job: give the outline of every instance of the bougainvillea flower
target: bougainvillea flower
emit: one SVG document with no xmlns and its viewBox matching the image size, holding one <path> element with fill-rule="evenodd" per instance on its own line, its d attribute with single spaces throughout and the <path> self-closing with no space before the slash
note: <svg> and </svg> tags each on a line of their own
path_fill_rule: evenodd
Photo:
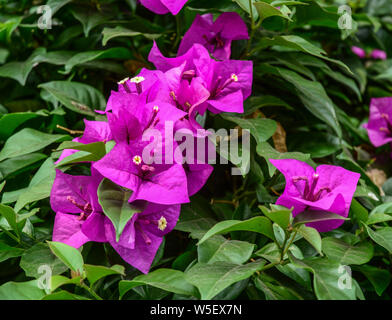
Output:
<svg viewBox="0 0 392 320">
<path fill-rule="evenodd" d="M 314 170 L 309 164 L 293 159 L 282 159 L 278 160 L 270 160 L 273 165 L 284 175 L 286 182 L 285 190 L 275 203 L 289 208 L 293 208 L 293 217 L 304 211 L 321 211 L 332 212 L 343 217 L 347 217 L 351 203 L 360 175 L 338 166 L 326 165 L 320 165 Z M 306 225 L 316 229 L 320 232 L 326 232 L 338 228 L 344 221 L 339 219 L 329 220 L 309 223 Z"/>
<path fill-rule="evenodd" d="M 76 248 L 78 248 L 88 241 L 105 242 L 106 240 L 104 229 L 102 209 L 98 202 L 97 191 L 102 176 L 92 168 L 92 176 L 75 176 L 66 174 L 59 170 L 56 170 L 56 177 L 51 192 L 50 201 L 52 209 L 56 212 L 56 215 L 53 232 L 53 241 L 57 241 L 65 243 Z"/>
<path fill-rule="evenodd" d="M 374 59 L 377 59 L 386 60 L 387 58 L 386 52 L 382 50 L 376 49 L 375 49 L 370 53 L 370 57 Z"/>
<path fill-rule="evenodd" d="M 205 88 L 209 91 L 210 95 L 207 101 L 200 106 L 197 111 L 203 115 L 207 108 L 214 113 L 225 112 L 234 112 L 243 113 L 243 101 L 251 94 L 253 74 L 253 65 L 252 61 L 240 61 L 236 60 L 216 61 L 210 58 L 207 49 L 199 44 L 194 44 L 184 55 L 174 58 L 167 58 L 162 55 L 155 43 L 154 44 L 149 55 L 149 60 L 160 70 L 165 72 L 171 69 L 182 65 L 185 63 L 183 75 L 188 79 L 196 77 L 200 78 Z"/>
<path fill-rule="evenodd" d="M 140 105 L 131 113 L 130 107 L 120 107 L 112 113 L 107 114 L 111 130 L 116 144 L 111 151 L 93 165 L 103 176 L 123 187 L 130 189 L 133 193 L 129 201 L 140 200 L 146 200 L 154 203 L 165 204 L 176 204 L 189 202 L 186 175 L 182 166 L 174 162 L 174 154 L 166 156 L 164 148 L 165 141 L 162 142 L 161 150 L 156 151 L 161 154 L 163 164 L 151 163 L 146 163 L 145 154 L 144 154 L 146 146 L 150 144 L 150 141 L 143 141 L 143 133 L 148 129 L 159 129 L 160 124 L 168 119 L 174 122 L 185 114 L 173 106 L 160 103 L 159 106 L 153 103 L 144 105 Z M 169 156 L 170 163 L 167 161 Z"/>
<path fill-rule="evenodd" d="M 370 141 L 376 148 L 392 141 L 392 97 L 385 97 L 383 98 L 372 98 L 370 105 L 370 111 L 369 122 L 363 126 L 367 129 Z"/>
<path fill-rule="evenodd" d="M 363 59 L 366 57 L 366 53 L 364 49 L 361 48 L 356 46 L 352 46 L 351 49 L 352 52 L 360 58 Z"/>
<path fill-rule="evenodd" d="M 165 14 L 169 12 L 173 14 L 173 15 L 177 15 L 183 7 L 188 0 L 140 0 L 141 4 L 148 9 L 157 14 Z"/>
<path fill-rule="evenodd" d="M 112 135 L 108 123 L 103 121 L 91 121 L 84 119 L 85 129 L 83 135 L 72 140 L 73 141 L 81 143 L 86 144 L 103 141 L 104 142 L 112 140 Z M 56 162 L 56 164 L 60 162 L 65 158 L 77 152 L 77 150 L 65 149 L 62 153 L 59 158 Z"/>
<path fill-rule="evenodd" d="M 209 13 L 201 16 L 197 15 L 191 26 L 185 34 L 179 46 L 178 55 L 183 55 L 191 48 L 194 43 L 200 43 L 216 58 L 222 60 L 226 60 L 230 58 L 231 52 L 231 46 L 232 40 L 248 39 L 249 38 L 246 24 L 238 14 L 234 12 L 224 12 L 213 22 L 213 15 Z"/>
<path fill-rule="evenodd" d="M 145 210 L 141 213 L 136 213 L 127 224 L 118 242 L 116 242 L 116 237 L 115 230 L 109 219 L 105 218 L 105 230 L 107 239 L 112 246 L 120 255 L 124 260 L 144 273 L 148 273 L 154 258 L 162 242 L 163 236 L 170 232 L 175 226 L 179 217 L 180 211 L 180 205 L 163 206 L 161 205 L 149 204 Z"/>
<path fill-rule="evenodd" d="M 158 70 L 151 70 L 143 68 L 138 75 L 132 78 L 128 77 L 118 82 L 118 91 L 124 93 L 131 93 L 140 95 L 140 94 L 148 92 L 151 87 L 158 81 L 160 81 L 163 75 L 163 72 Z"/>
</svg>

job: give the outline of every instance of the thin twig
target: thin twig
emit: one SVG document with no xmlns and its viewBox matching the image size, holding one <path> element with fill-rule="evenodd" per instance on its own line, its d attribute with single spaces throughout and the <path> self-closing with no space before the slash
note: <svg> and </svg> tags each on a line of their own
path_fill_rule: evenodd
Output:
<svg viewBox="0 0 392 320">
<path fill-rule="evenodd" d="M 65 131 L 71 134 L 72 135 L 76 135 L 85 133 L 83 132 L 85 131 L 76 130 L 72 130 L 57 124 L 56 126 L 57 128 Z"/>
</svg>

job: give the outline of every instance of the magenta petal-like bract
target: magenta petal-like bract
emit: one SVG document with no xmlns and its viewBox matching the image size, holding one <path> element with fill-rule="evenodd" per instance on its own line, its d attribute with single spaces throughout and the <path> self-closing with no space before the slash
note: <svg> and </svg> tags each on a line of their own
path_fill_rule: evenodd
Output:
<svg viewBox="0 0 392 320">
<path fill-rule="evenodd" d="M 87 242 L 91 241 L 82 231 L 82 226 L 84 221 L 79 220 L 77 215 L 63 213 L 61 212 L 57 212 L 56 215 L 53 229 L 53 233 L 52 240 L 57 242 L 61 242 L 73 247 L 78 248 Z"/>
<path fill-rule="evenodd" d="M 153 12 L 157 14 L 165 14 L 169 12 L 173 14 L 173 15 L 177 15 L 183 7 L 188 0 L 140 0 L 141 4 Z"/>
<path fill-rule="evenodd" d="M 179 217 L 180 211 L 180 205 L 165 206 L 149 204 L 143 213 L 136 213 L 133 217 L 127 224 L 118 242 L 116 241 L 115 230 L 109 219 L 105 219 L 105 229 L 107 238 L 110 243 L 123 259 L 130 264 L 144 273 L 148 272 L 158 249 L 162 241 L 163 236 L 171 231 L 175 226 Z M 164 221 L 163 225 L 159 225 L 159 221 Z"/>
<path fill-rule="evenodd" d="M 211 54 L 216 58 L 222 60 L 226 60 L 230 58 L 231 52 L 231 44 L 232 40 L 248 39 L 248 31 L 245 23 L 237 13 L 233 12 L 224 12 L 213 22 L 213 14 L 197 15 L 191 26 L 185 34 L 179 46 L 178 55 L 183 55 L 191 48 L 194 43 L 199 43 L 206 47 Z"/>
<path fill-rule="evenodd" d="M 304 211 L 321 211 L 332 212 L 347 218 L 353 196 L 356 189 L 360 174 L 345 169 L 341 167 L 329 165 L 319 165 L 315 171 L 309 164 L 293 159 L 281 159 L 277 160 L 271 159 L 271 163 L 284 175 L 286 182 L 286 186 L 284 192 L 278 199 L 276 203 L 289 208 L 293 208 L 293 217 Z M 313 227 L 322 232 L 330 231 L 340 226 L 344 220 L 337 220 L 314 222 L 308 225 Z"/>
<path fill-rule="evenodd" d="M 392 97 L 386 97 L 382 98 L 372 98 L 370 105 L 370 113 L 369 120 L 366 126 L 371 143 L 376 147 L 392 142 Z"/>
</svg>

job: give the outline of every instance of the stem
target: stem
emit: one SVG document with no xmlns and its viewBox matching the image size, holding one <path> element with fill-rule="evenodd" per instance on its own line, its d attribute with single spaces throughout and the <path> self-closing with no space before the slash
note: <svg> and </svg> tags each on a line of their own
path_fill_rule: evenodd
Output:
<svg viewBox="0 0 392 320">
<path fill-rule="evenodd" d="M 95 299 L 99 300 L 103 300 L 98 294 L 84 283 L 83 282 L 80 284 L 80 288 L 81 287 L 88 291 Z"/>
<path fill-rule="evenodd" d="M 173 52 L 174 50 L 178 45 L 180 41 L 180 20 L 179 15 L 178 13 L 175 17 L 176 21 L 176 39 L 173 45 Z"/>
<path fill-rule="evenodd" d="M 69 129 L 57 124 L 56 126 L 57 128 L 65 131 L 73 135 L 82 134 L 84 133 L 84 131 L 74 130 Z"/>
<path fill-rule="evenodd" d="M 283 258 L 284 256 L 288 251 L 290 247 L 294 241 L 295 238 L 297 233 L 297 230 L 295 230 L 295 231 L 292 238 L 286 247 L 286 249 L 285 247 L 282 256 L 283 254 Z"/>
<path fill-rule="evenodd" d="M 285 234 L 285 238 L 282 245 L 281 250 L 281 259 L 279 260 L 283 261 L 284 257 L 285 249 L 288 238 L 286 231 Z"/>
<path fill-rule="evenodd" d="M 0 225 L 1 230 L 5 233 L 11 238 L 20 244 L 21 242 L 19 238 L 18 238 L 10 232 L 1 226 Z"/>
<path fill-rule="evenodd" d="M 253 7 L 252 0 L 249 0 L 249 7 L 251 22 L 251 29 L 250 36 L 248 41 L 247 46 L 244 53 L 241 58 L 247 57 L 250 50 L 252 42 L 255 32 L 256 29 L 255 26 L 253 12 Z"/>
</svg>

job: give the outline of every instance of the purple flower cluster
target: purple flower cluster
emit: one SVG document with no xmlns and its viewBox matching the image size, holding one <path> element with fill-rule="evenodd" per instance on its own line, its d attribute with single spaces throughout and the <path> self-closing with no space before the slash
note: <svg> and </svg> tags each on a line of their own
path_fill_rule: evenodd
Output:
<svg viewBox="0 0 392 320">
<path fill-rule="evenodd" d="M 174 124 L 170 137 L 174 137 L 179 130 L 187 129 L 193 139 L 207 139 L 207 133 L 196 120 L 196 116 L 209 110 L 214 113 L 227 112 L 243 113 L 243 102 L 251 94 L 253 66 L 251 61 L 229 60 L 231 40 L 248 38 L 245 24 L 236 13 L 224 13 L 213 23 L 211 15 L 198 16 L 181 43 L 178 56 L 173 58 L 163 57 L 155 42 L 148 57 L 157 70 L 142 69 L 137 76 L 119 81 L 118 91 L 112 91 L 105 111 L 99 111 L 107 117 L 107 121 L 85 121 L 85 130 L 83 136 L 73 140 L 83 144 L 112 141 L 114 146 L 100 160 L 91 162 L 91 176 L 73 176 L 58 170 L 51 194 L 51 205 L 56 214 L 53 235 L 53 239 L 78 248 L 88 241 L 109 242 L 125 261 L 144 273 L 148 272 L 164 235 L 174 228 L 179 217 L 181 204 L 189 202 L 189 198 L 201 189 L 214 169 L 209 164 L 196 162 L 182 164 L 175 161 L 175 142 L 171 139 L 166 139 L 168 135 L 165 123 L 169 122 Z M 143 209 L 133 215 L 117 239 L 113 223 L 105 214 L 98 198 L 98 188 L 105 178 L 131 193 L 128 203 L 143 203 Z M 152 142 L 144 139 L 149 130 L 165 137 L 162 143 L 149 149 Z M 144 5 L 162 3 L 167 5 L 186 1 L 142 1 Z M 64 150 L 58 162 L 73 154 L 77 150 Z M 192 43 L 193 33 L 197 33 L 199 37 Z M 164 161 L 153 161 L 158 154 Z M 222 60 L 211 59 L 210 53 L 214 55 Z M 235 33 L 232 24 L 236 23 Z"/>
</svg>

